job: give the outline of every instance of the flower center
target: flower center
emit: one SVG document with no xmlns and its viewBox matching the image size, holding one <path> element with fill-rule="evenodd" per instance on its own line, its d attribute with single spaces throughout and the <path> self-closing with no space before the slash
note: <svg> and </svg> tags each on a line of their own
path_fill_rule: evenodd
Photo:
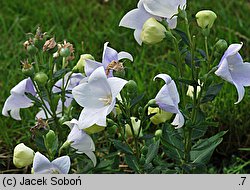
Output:
<svg viewBox="0 0 250 190">
<path fill-rule="evenodd" d="M 103 98 L 99 98 L 99 100 L 103 102 L 105 106 L 110 105 L 112 102 L 112 96 L 110 95 L 106 96 L 108 97 Z"/>
</svg>

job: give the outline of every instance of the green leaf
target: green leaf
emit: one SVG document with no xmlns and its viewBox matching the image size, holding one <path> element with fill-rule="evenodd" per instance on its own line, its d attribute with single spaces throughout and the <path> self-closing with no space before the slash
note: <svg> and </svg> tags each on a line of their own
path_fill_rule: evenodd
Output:
<svg viewBox="0 0 250 190">
<path fill-rule="evenodd" d="M 189 46 L 190 44 L 188 37 L 186 33 L 178 29 L 174 29 L 174 30 L 181 38 L 184 43 Z"/>
<path fill-rule="evenodd" d="M 222 88 L 223 84 L 224 83 L 218 83 L 220 84 L 213 85 L 209 87 L 204 97 L 202 97 L 201 103 L 207 103 L 205 102 L 213 101 L 214 99 L 218 94 Z"/>
<path fill-rule="evenodd" d="M 142 94 L 138 96 L 131 100 L 131 108 L 134 106 L 144 98 L 145 94 Z"/>
<path fill-rule="evenodd" d="M 137 159 L 134 155 L 125 155 L 125 162 L 128 164 L 129 168 L 133 169 L 135 172 L 140 173 L 141 173 L 140 170 L 140 169 Z"/>
<path fill-rule="evenodd" d="M 207 139 L 202 139 L 197 142 L 192 148 L 190 154 L 190 158 L 193 164 L 194 163 L 198 163 L 202 164 L 207 163 L 210 159 L 216 147 L 221 143 L 223 139 L 223 135 L 227 133 L 227 131 L 223 131 Z"/>
<path fill-rule="evenodd" d="M 25 92 L 25 94 L 30 100 L 34 101 L 37 106 L 39 107 L 43 106 L 42 105 L 41 101 L 30 93 Z"/>
<path fill-rule="evenodd" d="M 115 148 L 125 153 L 129 154 L 133 154 L 133 152 L 131 148 L 126 144 L 121 142 L 121 141 L 113 139 L 109 139 L 114 143 Z"/>
<path fill-rule="evenodd" d="M 63 75 L 70 71 L 70 69 L 68 68 L 64 68 L 66 69 L 62 69 L 55 72 L 52 77 L 54 79 L 62 78 Z"/>
<path fill-rule="evenodd" d="M 184 156 L 184 148 L 183 139 L 178 132 L 179 131 L 173 128 L 175 127 L 173 127 L 167 123 L 166 123 L 163 128 L 163 135 L 161 139 L 161 143 L 163 144 L 163 149 L 167 156 L 178 161 L 182 160 Z"/>
<path fill-rule="evenodd" d="M 156 156 L 158 152 L 160 141 L 161 140 L 157 140 L 155 143 L 150 145 L 148 149 L 148 152 L 146 156 L 146 164 L 150 163 Z"/>
</svg>

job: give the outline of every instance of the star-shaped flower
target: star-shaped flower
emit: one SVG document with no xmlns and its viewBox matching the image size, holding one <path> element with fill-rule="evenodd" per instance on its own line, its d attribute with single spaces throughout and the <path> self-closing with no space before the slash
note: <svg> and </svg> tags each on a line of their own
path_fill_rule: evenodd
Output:
<svg viewBox="0 0 250 190">
<path fill-rule="evenodd" d="M 96 124 L 100 126 L 106 126 L 106 117 L 114 108 L 116 101 L 116 97 L 122 89 L 127 82 L 128 81 L 115 77 L 107 78 L 103 67 L 99 67 L 88 77 L 88 81 L 86 83 L 82 83 L 75 87 L 72 91 L 73 96 L 77 103 L 84 108 L 81 113 L 79 119 L 79 128 L 84 129 Z"/>
</svg>

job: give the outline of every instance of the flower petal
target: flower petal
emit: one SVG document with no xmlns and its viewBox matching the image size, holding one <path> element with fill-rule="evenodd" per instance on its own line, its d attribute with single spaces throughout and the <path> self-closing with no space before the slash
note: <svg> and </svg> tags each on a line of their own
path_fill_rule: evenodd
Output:
<svg viewBox="0 0 250 190">
<path fill-rule="evenodd" d="M 164 80 L 166 84 L 169 84 L 171 81 L 172 80 L 170 76 L 166 74 L 157 74 L 159 75 L 155 76 L 153 80 L 157 79 L 155 78 L 160 78 Z"/>
<path fill-rule="evenodd" d="M 234 83 L 235 86 L 237 90 L 238 94 L 238 98 L 237 102 L 233 103 L 236 104 L 241 103 L 239 102 L 243 99 L 245 92 L 244 86 L 240 84 L 236 83 Z"/>
<path fill-rule="evenodd" d="M 106 68 L 110 62 L 111 63 L 112 61 L 116 61 L 117 63 L 118 59 L 118 53 L 115 49 L 108 47 L 108 43 L 110 42 L 106 42 L 104 45 L 103 55 L 102 60 L 103 66 Z"/>
<path fill-rule="evenodd" d="M 219 76 L 225 80 L 231 83 L 233 83 L 233 80 L 231 74 L 229 70 L 229 67 L 227 59 L 225 59 L 220 63 L 219 67 L 215 72 L 216 75 Z"/>
<path fill-rule="evenodd" d="M 146 21 L 147 20 L 153 16 L 147 12 L 144 8 L 143 6 L 140 6 L 136 9 L 134 9 L 128 12 L 121 20 L 119 24 L 119 26 L 121 26 L 133 29 L 142 29 L 143 25 Z"/>
<path fill-rule="evenodd" d="M 85 152 L 84 152 L 91 160 L 93 163 L 94 167 L 95 167 L 97 162 L 95 154 L 91 151 L 87 151 Z"/>
<path fill-rule="evenodd" d="M 36 152 L 34 157 L 33 164 L 34 173 L 37 174 L 35 173 L 41 174 L 48 173 L 50 172 L 51 164 L 50 162 L 45 156 L 38 152 Z"/>
<path fill-rule="evenodd" d="M 173 18 L 169 19 L 167 19 L 168 27 L 171 29 L 175 29 L 177 26 L 177 18 L 179 17 L 175 16 Z"/>
<path fill-rule="evenodd" d="M 61 174 L 67 174 L 69 172 L 70 168 L 70 160 L 69 156 L 63 156 L 61 157 L 60 157 L 52 161 L 53 168 L 54 167 L 55 167 L 60 170 Z"/>
<path fill-rule="evenodd" d="M 185 9 L 186 1 L 187 0 L 142 0 L 143 2 L 144 7 L 146 11 L 153 15 L 154 15 L 165 18 L 170 18 L 174 15 L 178 13 L 178 7 L 182 8 L 180 9 Z"/>
<path fill-rule="evenodd" d="M 122 51 L 123 52 L 119 52 L 118 55 L 118 60 L 125 59 L 130 59 L 128 60 L 133 61 L 133 59 L 132 55 L 126 52 Z"/>
<path fill-rule="evenodd" d="M 234 82 L 237 83 L 238 83 L 244 86 L 250 86 L 250 63 L 243 63 L 243 64 L 236 66 L 231 70 L 231 74 Z"/>
<path fill-rule="evenodd" d="M 128 81 L 125 80 L 117 77 L 112 77 L 107 79 L 110 87 L 111 89 L 112 95 L 112 99 L 115 99 L 118 95 L 122 89 Z"/>
<path fill-rule="evenodd" d="M 141 36 L 142 29 L 136 29 L 134 32 L 134 37 L 138 44 L 141 45 L 142 45 L 142 41 L 140 36 Z"/>
<path fill-rule="evenodd" d="M 184 118 L 181 112 L 179 111 L 176 115 L 172 123 L 171 124 L 175 126 L 178 126 L 176 127 L 174 128 L 176 129 L 181 128 L 184 124 L 185 122 Z"/>
<path fill-rule="evenodd" d="M 87 59 L 85 61 L 86 63 L 84 69 L 86 76 L 90 76 L 97 68 L 102 67 L 103 67 L 103 64 L 93 60 Z"/>
</svg>

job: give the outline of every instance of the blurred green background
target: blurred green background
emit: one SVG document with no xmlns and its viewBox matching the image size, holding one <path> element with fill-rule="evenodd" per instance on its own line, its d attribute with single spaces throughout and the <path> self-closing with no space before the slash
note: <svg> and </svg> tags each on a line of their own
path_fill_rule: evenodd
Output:
<svg viewBox="0 0 250 190">
<path fill-rule="evenodd" d="M 29 32 L 35 33 L 36 28 L 40 25 L 43 31 L 47 31 L 59 41 L 65 39 L 74 44 L 76 51 L 75 64 L 81 53 L 91 53 L 97 60 L 101 60 L 103 45 L 106 41 L 110 41 L 110 46 L 120 51 L 128 51 L 133 55 L 135 60 L 132 64 L 126 64 L 127 78 L 135 80 L 138 84 L 140 91 L 146 93 L 145 101 L 154 97 L 159 89 L 152 80 L 155 75 L 159 73 L 166 73 L 171 74 L 166 63 L 169 57 L 171 58 L 174 52 L 169 47 L 169 45 L 162 43 L 152 46 L 143 45 L 141 48 L 136 42 L 133 37 L 133 31 L 118 26 L 119 22 L 125 13 L 137 6 L 137 0 L 53 0 L 14 0 L 10 1 L 6 0 L 0 0 L 0 7 L 0 107 L 1 111 L 5 101 L 9 94 L 11 88 L 24 78 L 21 72 L 20 62 L 25 56 L 22 45 L 25 40 Z M 210 173 L 234 173 L 237 171 L 243 172 L 248 166 L 243 165 L 249 160 L 249 152 L 237 150 L 242 147 L 250 147 L 250 132 L 249 89 L 246 89 L 246 94 L 243 101 L 237 105 L 233 105 L 237 98 L 237 94 L 235 88 L 230 84 L 225 84 L 217 99 L 207 107 L 207 112 L 212 119 L 219 122 L 219 127 L 210 130 L 209 133 L 213 134 L 214 132 L 222 130 L 229 130 L 229 132 L 215 154 L 211 162 L 210 169 Z M 212 31 L 209 43 L 214 44 L 218 38 L 224 38 L 229 44 L 243 42 L 244 46 L 241 52 L 246 61 L 250 61 L 250 19 L 249 21 L 250 3 L 246 0 L 189 0 L 187 8 L 191 23 L 194 33 L 198 32 L 194 16 L 199 10 L 206 9 L 210 9 L 217 13 L 218 17 Z M 20 142 L 26 142 L 26 144 L 32 146 L 32 141 L 30 140 L 29 121 L 34 119 L 34 113 L 30 110 L 22 110 L 23 121 L 14 121 L 13 119 L 0 116 L 0 170 L 4 173 L 18 172 L 12 168 L 12 160 L 11 156 L 14 146 Z"/>
</svg>

